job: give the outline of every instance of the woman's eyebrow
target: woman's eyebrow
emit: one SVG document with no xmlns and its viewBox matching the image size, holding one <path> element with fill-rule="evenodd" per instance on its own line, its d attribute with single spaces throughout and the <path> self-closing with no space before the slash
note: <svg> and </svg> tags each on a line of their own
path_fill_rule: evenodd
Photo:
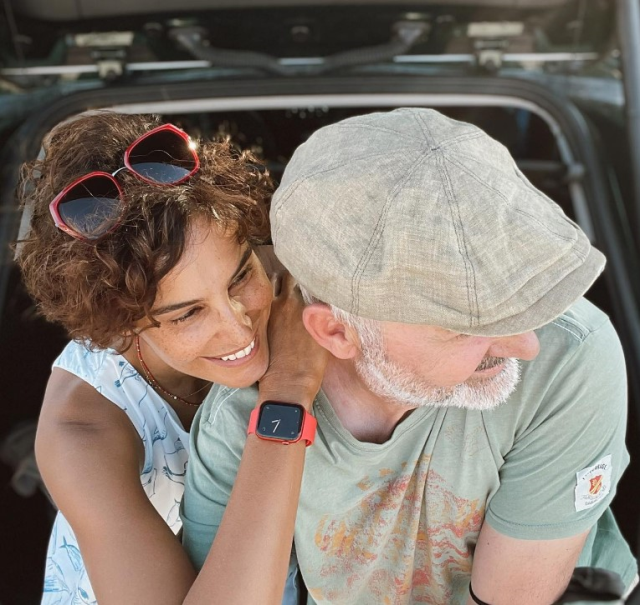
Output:
<svg viewBox="0 0 640 605">
<path fill-rule="evenodd" d="M 152 309 L 151 315 L 155 316 L 164 314 L 184 308 L 200 302 L 199 298 L 192 300 L 171 304 L 160 307 L 156 309 Z"/>
</svg>

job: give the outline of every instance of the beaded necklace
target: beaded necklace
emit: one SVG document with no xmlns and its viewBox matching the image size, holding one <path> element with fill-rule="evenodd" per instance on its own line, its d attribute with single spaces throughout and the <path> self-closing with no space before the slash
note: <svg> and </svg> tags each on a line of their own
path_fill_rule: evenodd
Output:
<svg viewBox="0 0 640 605">
<path fill-rule="evenodd" d="M 172 400 L 181 402 L 186 405 L 196 407 L 200 406 L 202 402 L 198 403 L 192 403 L 183 398 L 168 391 L 159 384 L 142 358 L 139 335 L 136 335 L 135 342 L 136 346 L 137 356 L 147 381 L 153 388 Z M 211 381 L 187 396 L 188 397 L 198 394 L 206 388 L 210 387 L 212 383 Z"/>
</svg>

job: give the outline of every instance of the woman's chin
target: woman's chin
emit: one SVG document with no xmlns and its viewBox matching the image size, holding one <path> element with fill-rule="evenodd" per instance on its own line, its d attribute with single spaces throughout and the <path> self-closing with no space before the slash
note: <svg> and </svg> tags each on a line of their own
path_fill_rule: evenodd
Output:
<svg viewBox="0 0 640 605">
<path fill-rule="evenodd" d="M 259 357 L 253 360 L 251 364 L 243 370 L 245 371 L 234 376 L 230 373 L 228 377 L 221 378 L 220 383 L 232 388 L 245 388 L 251 386 L 260 380 L 267 370 L 269 363 L 268 349 L 265 351 L 261 351 Z"/>
</svg>

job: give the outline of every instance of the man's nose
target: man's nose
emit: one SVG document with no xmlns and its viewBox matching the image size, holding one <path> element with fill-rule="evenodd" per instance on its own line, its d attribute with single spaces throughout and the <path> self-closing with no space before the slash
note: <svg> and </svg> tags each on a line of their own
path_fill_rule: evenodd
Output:
<svg viewBox="0 0 640 605">
<path fill-rule="evenodd" d="M 489 349 L 488 354 L 493 357 L 510 358 L 516 358 L 527 361 L 533 360 L 538 355 L 540 348 L 540 343 L 534 331 L 524 333 L 510 336 L 496 338 Z"/>
</svg>

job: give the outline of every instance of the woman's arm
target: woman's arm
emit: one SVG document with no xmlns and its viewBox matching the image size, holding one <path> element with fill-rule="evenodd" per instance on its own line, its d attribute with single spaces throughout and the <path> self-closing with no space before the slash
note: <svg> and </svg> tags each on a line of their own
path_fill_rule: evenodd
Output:
<svg viewBox="0 0 640 605">
<path fill-rule="evenodd" d="M 281 605 L 293 540 L 293 533 L 303 467 L 305 446 L 302 441 L 290 446 L 263 441 L 253 435 L 248 438 L 230 500 L 208 556 L 185 602 L 190 605 L 202 603 L 231 605 L 253 603 L 264 605 Z"/>
<path fill-rule="evenodd" d="M 282 600 L 292 545 L 306 446 L 303 441 L 285 446 L 250 435 L 247 440 L 229 502 L 211 549 L 202 569 L 186 601 L 190 605 L 205 602 L 228 605 L 254 603 L 279 605 Z M 260 383 L 259 403 L 269 400 L 300 403 L 309 411 L 320 387 L 328 354 L 313 341 L 302 325 L 301 314 L 303 306 L 296 291 L 293 279 L 287 274 L 283 279 L 281 292 L 274 303 L 269 329 L 270 367 Z"/>
<path fill-rule="evenodd" d="M 125 414 L 84 381 L 61 370 L 54 370 L 46 393 L 35 446 L 42 475 L 55 501 L 75 531 L 98 602 L 102 605 L 127 603 L 154 604 L 201 603 L 280 603 L 287 572 L 305 452 L 303 443 L 287 446 L 266 442 L 252 436 L 248 439 L 234 489 L 217 538 L 196 583 L 192 586 L 196 575 L 180 543 L 150 503 L 139 481 L 144 454 L 140 439 Z M 322 381 L 327 355 L 308 335 L 301 322 L 302 305 L 291 278 L 285 277 L 280 295 L 275 300 L 269 329 L 271 356 L 269 369 L 260 385 L 260 401 L 271 399 L 301 403 L 309 410 Z"/>
<path fill-rule="evenodd" d="M 119 603 L 179 603 L 195 578 L 195 573 L 179 541 L 151 504 L 141 485 L 140 477 L 144 456 L 142 442 L 125 413 L 81 379 L 60 369 L 54 369 L 48 385 L 38 427 L 36 442 L 36 457 L 44 480 L 55 502 L 74 530 L 92 586 L 100 604 Z"/>
</svg>

